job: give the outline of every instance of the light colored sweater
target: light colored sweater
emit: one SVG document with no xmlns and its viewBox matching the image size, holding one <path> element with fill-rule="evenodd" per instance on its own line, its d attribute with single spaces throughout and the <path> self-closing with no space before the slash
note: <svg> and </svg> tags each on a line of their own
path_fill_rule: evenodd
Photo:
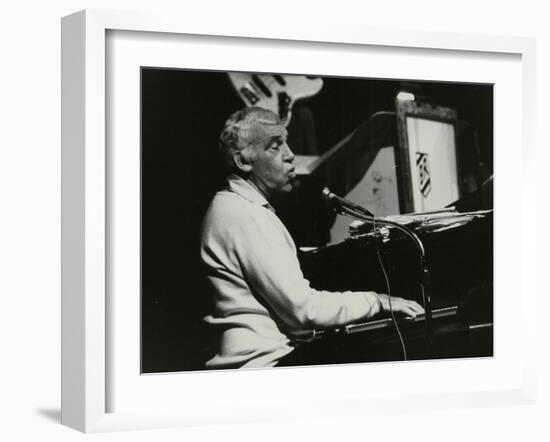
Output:
<svg viewBox="0 0 550 442">
<path fill-rule="evenodd" d="M 295 338 L 306 335 L 313 330 L 340 326 L 377 314 L 381 308 L 378 296 L 373 292 L 329 292 L 312 289 L 302 273 L 297 256 L 296 247 L 290 235 L 265 198 L 249 183 L 236 175 L 231 175 L 228 180 L 228 188 L 216 194 L 205 216 L 202 233 L 201 257 L 206 266 L 208 279 L 213 288 L 215 311 L 205 318 L 206 322 L 220 328 L 221 339 L 217 354 L 207 362 L 207 367 L 218 368 L 273 366 L 284 356 L 293 350 Z"/>
</svg>

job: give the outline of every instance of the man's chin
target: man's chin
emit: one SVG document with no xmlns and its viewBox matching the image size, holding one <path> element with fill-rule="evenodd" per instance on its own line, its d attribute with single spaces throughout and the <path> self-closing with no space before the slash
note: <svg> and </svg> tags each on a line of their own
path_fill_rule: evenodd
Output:
<svg viewBox="0 0 550 442">
<path fill-rule="evenodd" d="M 298 185 L 297 179 L 293 178 L 284 186 L 283 190 L 285 193 L 289 193 L 293 191 Z"/>
<path fill-rule="evenodd" d="M 294 182 L 290 182 L 278 188 L 276 192 L 274 192 L 273 196 L 278 197 L 283 197 L 283 198 L 292 192 L 296 187 L 296 183 Z"/>
</svg>

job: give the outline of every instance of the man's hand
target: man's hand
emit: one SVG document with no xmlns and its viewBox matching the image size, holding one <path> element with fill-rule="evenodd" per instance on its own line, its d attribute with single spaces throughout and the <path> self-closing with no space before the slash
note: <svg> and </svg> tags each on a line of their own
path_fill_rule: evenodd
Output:
<svg viewBox="0 0 550 442">
<path fill-rule="evenodd" d="M 416 317 L 416 315 L 424 313 L 424 309 L 417 302 L 397 297 L 391 297 L 391 309 L 394 312 L 401 313 L 407 316 L 412 318 Z M 378 294 L 382 307 L 382 311 L 386 312 L 390 312 L 390 297 L 386 294 Z"/>
</svg>

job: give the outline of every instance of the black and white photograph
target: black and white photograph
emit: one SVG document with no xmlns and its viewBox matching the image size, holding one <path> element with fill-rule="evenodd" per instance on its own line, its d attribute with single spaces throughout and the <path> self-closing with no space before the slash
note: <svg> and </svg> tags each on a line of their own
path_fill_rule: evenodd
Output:
<svg viewBox="0 0 550 442">
<path fill-rule="evenodd" d="M 311 73 L 222 72 L 142 66 L 141 75 L 141 373 L 292 367 L 337 364 L 374 363 L 435 359 L 493 357 L 493 84 L 318 76 Z"/>
<path fill-rule="evenodd" d="M 544 2 L 465 1 L 452 5 L 431 0 L 380 2 L 345 0 L 334 3 L 286 0 L 264 5 L 255 0 L 180 2 L 169 1 L 89 0 L 85 2 L 24 0 L 4 4 L 2 20 L 2 160 L 1 275 L 3 351 L 1 441 L 29 441 L 176 442 L 384 441 L 547 441 L 550 410 L 549 298 L 545 289 L 549 244 L 548 168 L 550 161 L 545 122 L 550 121 L 550 29 Z"/>
</svg>

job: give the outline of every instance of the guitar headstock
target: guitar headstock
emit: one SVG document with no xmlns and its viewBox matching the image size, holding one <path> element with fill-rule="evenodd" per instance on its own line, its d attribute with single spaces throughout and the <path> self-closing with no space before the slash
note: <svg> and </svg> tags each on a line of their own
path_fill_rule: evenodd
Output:
<svg viewBox="0 0 550 442">
<path fill-rule="evenodd" d="M 291 118 L 291 110 L 294 103 L 298 100 L 312 96 L 318 93 L 322 87 L 323 82 L 321 78 L 293 75 L 267 74 L 241 73 L 227 73 L 232 85 L 243 101 L 246 106 L 259 106 L 270 110 L 277 114 L 287 126 Z"/>
</svg>

